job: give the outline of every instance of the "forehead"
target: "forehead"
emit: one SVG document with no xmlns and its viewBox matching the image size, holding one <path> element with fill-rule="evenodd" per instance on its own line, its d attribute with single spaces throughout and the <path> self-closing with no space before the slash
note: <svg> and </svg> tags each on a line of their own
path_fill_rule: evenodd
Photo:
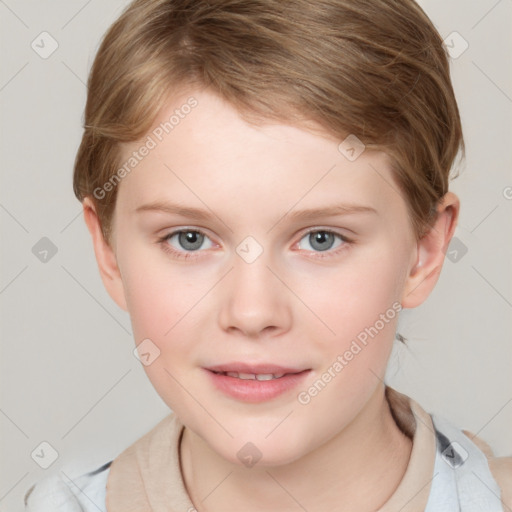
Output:
<svg viewBox="0 0 512 512">
<path fill-rule="evenodd" d="M 389 160 L 386 153 L 364 150 L 357 156 L 361 148 L 353 138 L 339 148 L 342 141 L 323 132 L 319 126 L 311 122 L 307 127 L 275 122 L 253 124 L 241 116 L 232 106 L 209 91 L 192 90 L 183 92 L 169 100 L 156 119 L 152 127 L 141 141 L 124 145 L 122 152 L 122 164 L 134 159 L 133 167 L 120 184 L 118 201 L 123 209 L 134 209 L 146 202 L 176 198 L 194 206 L 236 209 L 240 214 L 248 210 L 258 211 L 262 217 L 265 212 L 283 212 L 300 204 L 301 208 L 316 207 L 323 203 L 356 203 L 372 206 L 383 216 L 395 204 L 395 214 L 405 214 L 405 204 L 392 175 Z M 355 141 L 356 159 L 346 148 Z M 140 157 L 142 146 L 150 147 Z"/>
</svg>

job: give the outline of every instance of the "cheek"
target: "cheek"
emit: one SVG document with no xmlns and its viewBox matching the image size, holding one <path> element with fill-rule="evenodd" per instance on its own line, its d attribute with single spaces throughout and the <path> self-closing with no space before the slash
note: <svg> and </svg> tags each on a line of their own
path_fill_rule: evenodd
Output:
<svg viewBox="0 0 512 512">
<path fill-rule="evenodd" d="M 149 338 L 160 344 L 158 340 L 161 340 L 177 321 L 181 312 L 180 295 L 177 287 L 169 286 L 162 277 L 145 271 L 141 271 L 126 277 L 125 286 L 128 307 L 134 332 L 135 341 L 137 342 L 142 338 Z"/>
<path fill-rule="evenodd" d="M 324 335 L 325 340 L 340 340 L 336 348 L 340 349 L 345 344 L 367 328 L 378 322 L 378 330 L 387 334 L 396 322 L 400 285 L 403 273 L 401 260 L 390 250 L 375 249 L 375 246 L 366 250 L 361 250 L 340 263 L 336 269 L 324 268 L 317 270 L 302 282 L 298 281 L 294 289 L 299 290 L 297 294 L 319 320 L 311 323 Z M 380 321 L 381 315 L 385 315 L 385 326 Z"/>
<path fill-rule="evenodd" d="M 144 347 L 139 353 L 150 352 L 151 361 L 142 367 L 155 390 L 170 409 L 182 411 L 194 410 L 195 404 L 188 394 L 184 392 L 182 383 L 186 382 L 193 358 L 191 350 L 190 327 L 189 322 L 194 305 L 197 301 L 192 287 L 185 282 L 185 278 L 174 269 L 169 273 L 169 267 L 146 260 L 143 265 L 137 265 L 138 258 L 133 253 L 131 260 L 126 262 L 125 288 L 135 344 Z M 196 394 L 190 385 L 186 387 Z"/>
<path fill-rule="evenodd" d="M 381 245 L 380 250 L 361 251 L 335 272 L 326 272 L 322 275 L 316 275 L 302 291 L 308 305 L 321 321 L 311 317 L 309 334 L 310 346 L 320 363 L 308 386 L 314 386 L 302 390 L 304 402 L 312 401 L 306 409 L 320 413 L 338 404 L 332 411 L 340 420 L 354 414 L 358 403 L 365 403 L 385 374 L 387 364 L 392 348 L 401 307 L 398 291 L 403 272 L 401 260 L 391 249 Z"/>
<path fill-rule="evenodd" d="M 123 282 L 127 304 L 131 319 L 136 343 L 145 338 L 154 339 L 157 344 L 161 344 L 171 337 L 175 328 L 193 307 L 201 290 L 197 290 L 199 284 L 196 279 L 192 280 L 186 276 L 184 267 L 167 262 L 165 252 L 155 249 L 139 248 L 134 244 L 125 254 L 122 262 Z"/>
</svg>

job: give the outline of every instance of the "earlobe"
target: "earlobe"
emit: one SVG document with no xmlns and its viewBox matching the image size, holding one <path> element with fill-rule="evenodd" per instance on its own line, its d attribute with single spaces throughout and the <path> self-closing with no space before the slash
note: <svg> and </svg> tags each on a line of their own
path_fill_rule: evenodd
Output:
<svg viewBox="0 0 512 512">
<path fill-rule="evenodd" d="M 124 290 L 124 286 L 114 250 L 104 238 L 99 219 L 93 201 L 87 196 L 83 201 L 83 208 L 84 218 L 92 239 L 95 255 L 101 278 L 106 289 L 111 297 L 121 309 L 128 311 Z"/>
<path fill-rule="evenodd" d="M 455 231 L 459 215 L 460 205 L 458 197 L 449 191 L 443 198 L 437 208 L 437 219 L 433 226 L 417 243 L 417 254 L 415 262 L 410 270 L 403 293 L 401 303 L 403 308 L 413 308 L 418 306 L 426 300 L 435 286 L 441 272 L 446 252 L 451 239 Z"/>
</svg>

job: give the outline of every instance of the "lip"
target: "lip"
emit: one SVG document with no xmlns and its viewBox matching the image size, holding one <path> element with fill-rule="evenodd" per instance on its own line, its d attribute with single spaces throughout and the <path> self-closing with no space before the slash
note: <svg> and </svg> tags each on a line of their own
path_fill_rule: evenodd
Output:
<svg viewBox="0 0 512 512">
<path fill-rule="evenodd" d="M 282 373 L 287 374 L 298 373 L 307 369 L 305 368 L 295 368 L 276 365 L 268 363 L 250 364 L 242 362 L 233 362 L 231 363 L 222 364 L 206 367 L 207 370 L 218 372 L 236 372 L 241 373 L 264 374 L 277 374 Z"/>
<path fill-rule="evenodd" d="M 288 373 L 277 379 L 263 380 L 247 379 L 247 380 L 216 373 L 212 369 L 203 368 L 206 373 L 215 387 L 224 394 L 239 401 L 250 403 L 257 403 L 266 402 L 292 390 L 300 385 L 312 369 L 300 371 L 297 373 Z M 282 367 L 268 365 L 263 368 L 269 368 L 273 371 L 248 371 L 245 373 L 281 373 Z M 215 370 L 218 371 L 238 371 L 236 370 Z M 251 366 L 252 370 L 258 366 Z"/>
</svg>

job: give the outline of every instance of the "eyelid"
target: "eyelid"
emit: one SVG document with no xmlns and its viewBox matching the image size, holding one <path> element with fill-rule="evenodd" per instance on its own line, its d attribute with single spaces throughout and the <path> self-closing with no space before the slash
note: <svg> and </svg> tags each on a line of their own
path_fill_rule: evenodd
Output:
<svg viewBox="0 0 512 512">
<path fill-rule="evenodd" d="M 160 239 L 161 238 L 169 238 L 172 236 L 181 232 L 197 232 L 203 235 L 213 241 L 215 237 L 210 231 L 205 228 L 201 228 L 194 226 L 190 226 L 184 225 L 186 226 L 179 226 L 165 229 L 160 231 L 164 234 L 158 235 Z"/>
<path fill-rule="evenodd" d="M 302 235 L 303 236 L 312 232 L 316 232 L 323 231 L 328 232 L 339 235 L 340 236 L 346 236 L 338 230 L 340 228 L 336 228 L 324 226 L 315 226 L 310 228 L 306 228 L 306 232 L 305 230 Z"/>
</svg>

